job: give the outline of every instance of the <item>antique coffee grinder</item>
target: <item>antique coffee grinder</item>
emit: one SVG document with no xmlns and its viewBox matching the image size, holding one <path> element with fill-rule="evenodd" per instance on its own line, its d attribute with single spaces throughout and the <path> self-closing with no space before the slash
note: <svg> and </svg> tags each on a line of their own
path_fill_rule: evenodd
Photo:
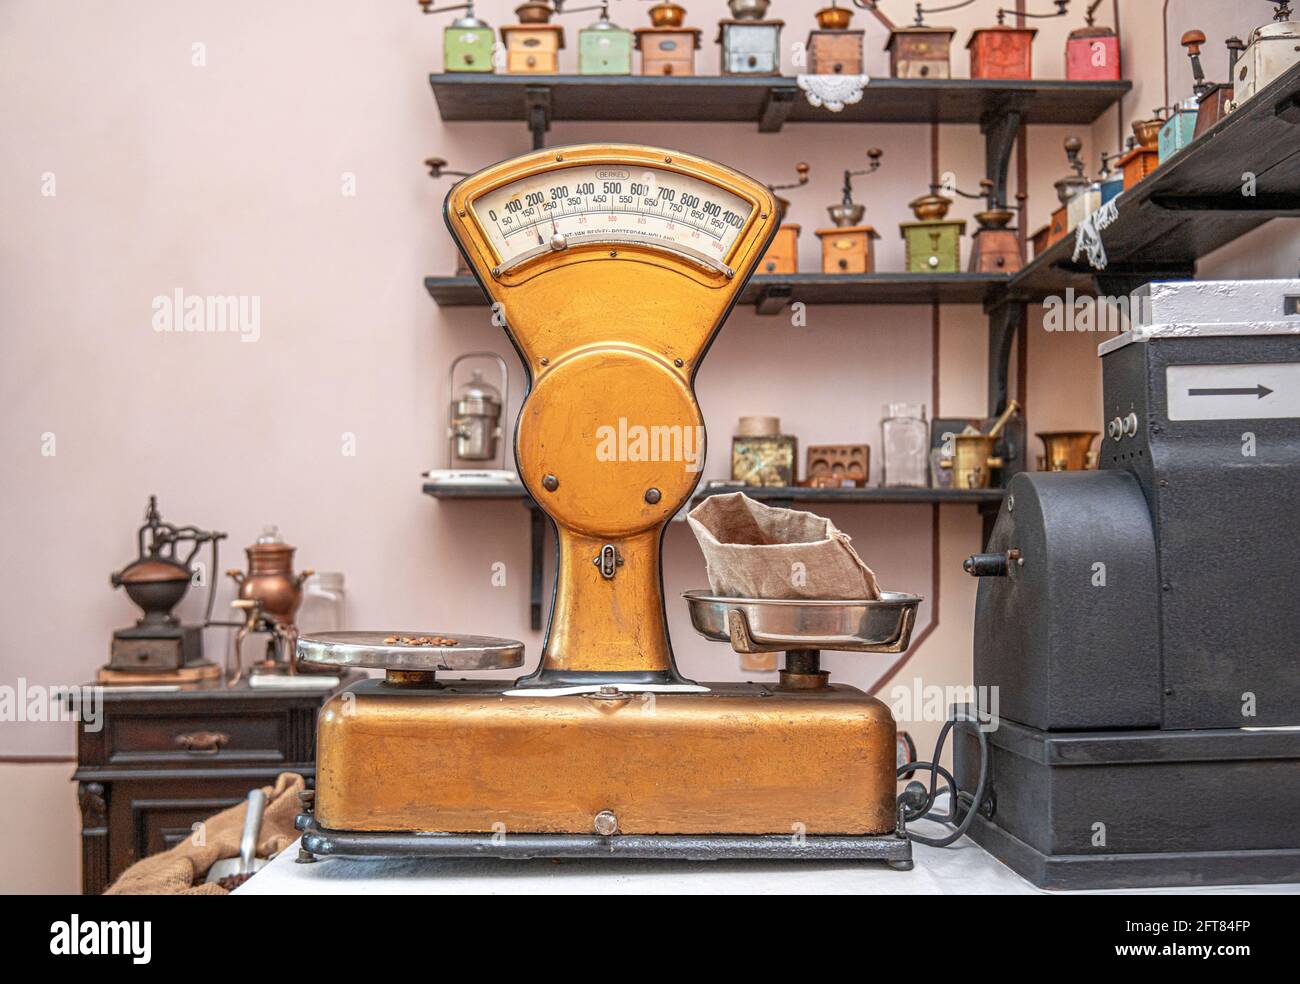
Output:
<svg viewBox="0 0 1300 984">
<path fill-rule="evenodd" d="M 432 8 L 433 0 L 418 0 L 424 14 L 437 14 L 454 11 L 465 11 L 464 15 L 452 21 L 444 30 L 444 71 L 490 73 L 494 71 L 495 33 L 491 26 L 474 15 L 472 1 L 443 7 Z"/>
<path fill-rule="evenodd" d="M 818 650 L 897 653 L 907 648 L 919 598 L 894 592 L 843 601 L 721 598 L 693 591 L 686 598 L 695 629 L 742 652 L 786 652 L 781 683 L 700 683 L 681 677 L 667 631 L 661 564 L 663 530 L 699 485 L 704 420 L 693 390 L 701 360 L 777 230 L 777 200 L 762 183 L 692 154 L 630 144 L 555 147 L 492 165 L 453 187 L 444 206 L 447 225 L 495 305 L 531 382 L 514 431 L 519 476 L 557 530 L 556 583 L 544 646 L 536 669 L 517 679 L 464 679 L 465 671 L 519 667 L 524 647 L 512 640 L 457 633 L 338 633 L 301 638 L 298 649 L 307 664 L 382 668 L 386 678 L 360 681 L 326 701 L 319 716 L 316 791 L 311 811 L 299 817 L 305 861 L 324 855 L 648 858 L 874 858 L 911 868 L 909 822 L 933 803 L 919 783 L 898 800 L 896 727 L 883 702 L 828 678 Z M 658 454 L 618 453 L 638 428 L 667 436 Z M 560 215 L 537 207 L 558 189 L 579 201 Z M 609 194 L 632 199 L 610 221 Z"/>
<path fill-rule="evenodd" d="M 501 35 L 506 53 L 506 72 L 513 74 L 557 74 L 559 70 L 559 51 L 565 47 L 564 27 L 549 22 L 555 10 L 546 0 L 531 0 L 514 9 L 520 23 L 501 27 Z"/>
<path fill-rule="evenodd" d="M 275 526 L 267 526 L 253 544 L 246 548 L 248 571 L 230 568 L 226 573 L 237 585 L 237 598 L 230 604 L 244 615 L 244 623 L 236 633 L 228 654 L 227 685 L 232 687 L 242 678 L 245 664 L 242 647 L 250 634 L 265 634 L 267 638 L 265 657 L 251 666 L 253 675 L 292 675 L 298 672 L 295 650 L 298 635 L 295 620 L 302 598 L 302 585 L 315 572 L 309 569 L 293 573 L 293 559 L 296 548 L 286 543 Z"/>
<path fill-rule="evenodd" d="M 716 41 L 720 45 L 722 73 L 726 75 L 779 75 L 781 71 L 780 35 L 784 22 L 780 20 L 765 20 L 771 0 L 727 0 L 732 17 L 719 21 L 719 31 Z"/>
<path fill-rule="evenodd" d="M 953 200 L 932 192 L 908 203 L 917 221 L 900 223 L 900 234 L 905 241 L 906 271 L 913 273 L 955 273 L 961 271 L 961 238 L 965 232 L 965 220 L 948 220 L 946 216 Z"/>
<path fill-rule="evenodd" d="M 219 675 L 219 667 L 203 658 L 202 629 L 210 622 L 215 589 L 213 573 L 217 563 L 218 543 L 227 534 L 189 526 L 179 527 L 162 521 L 155 496 L 150 496 L 144 523 L 138 530 L 138 557 L 110 578 L 113 587 L 122 587 L 143 613 L 135 626 L 114 631 L 109 663 L 98 671 L 99 683 L 133 683 L 156 678 L 161 674 L 193 680 L 206 679 Z M 171 611 L 181 601 L 194 577 L 193 560 L 205 543 L 211 546 L 211 566 L 208 571 L 208 601 L 203 625 L 182 625 Z M 189 551 L 181 557 L 177 548 L 189 543 Z"/>
<path fill-rule="evenodd" d="M 1091 0 L 1085 12 L 1085 26 L 1071 31 L 1067 39 L 1065 59 L 1067 81 L 1119 81 L 1122 77 L 1118 36 L 1113 28 L 1095 25 L 1095 13 L 1104 0 Z"/>
<path fill-rule="evenodd" d="M 1153 113 L 1153 118 L 1148 120 L 1136 120 L 1131 123 L 1135 142 L 1118 158 L 1117 163 L 1124 175 L 1124 187 L 1127 191 L 1156 170 L 1160 163 L 1159 152 L 1159 135 L 1163 122 L 1160 113 Z"/>
<path fill-rule="evenodd" d="M 1234 111 L 1274 80 L 1300 61 L 1300 23 L 1290 19 L 1292 13 L 1291 0 L 1266 0 L 1275 6 L 1274 22 L 1254 29 L 1244 50 L 1234 66 L 1233 77 L 1234 90 L 1230 110 Z"/>
<path fill-rule="evenodd" d="M 582 75 L 630 75 L 632 71 L 633 50 L 634 44 L 632 32 L 612 22 L 609 17 L 607 1 L 592 5 L 566 9 L 563 5 L 563 0 L 555 0 L 556 12 L 562 15 L 582 12 L 599 11 L 598 19 L 578 32 L 578 72 Z"/>
<path fill-rule="evenodd" d="M 852 178 L 876 172 L 880 165 L 882 150 L 872 147 L 866 152 L 870 164 L 863 170 L 844 170 L 841 202 L 827 208 L 833 227 L 815 231 L 822 243 L 822 268 L 824 273 L 843 273 L 854 274 L 873 273 L 875 269 L 875 255 L 874 242 L 881 237 L 871 226 L 862 224 L 865 212 L 865 206 L 853 200 Z"/>
<path fill-rule="evenodd" d="M 934 8 L 924 8 L 921 3 L 916 3 L 915 24 L 891 30 L 886 49 L 890 54 L 891 75 L 896 78 L 929 79 L 947 79 L 951 76 L 950 61 L 952 39 L 956 32 L 955 28 L 925 25 L 924 15 L 954 9 L 952 5 Z M 966 0 L 955 7 L 965 6 L 974 0 Z M 861 5 L 864 0 L 854 0 Z M 875 6 L 873 1 L 868 6 Z"/>
<path fill-rule="evenodd" d="M 429 178 L 439 179 L 445 176 L 462 177 L 467 176 L 467 172 L 447 169 L 448 162 L 444 159 L 439 157 L 431 157 L 425 159 L 423 163 L 428 170 Z M 456 258 L 455 276 L 470 276 L 471 272 L 466 264 L 462 255 L 458 252 Z"/>
<path fill-rule="evenodd" d="M 801 229 L 800 224 L 785 223 L 790 202 L 777 194 L 779 228 L 761 263 L 760 272 L 770 274 L 793 274 L 798 272 L 798 240 Z M 805 186 L 808 182 L 810 171 L 809 164 L 802 162 L 796 164 L 796 181 L 785 184 L 769 184 L 768 189 L 774 192 Z"/>
<path fill-rule="evenodd" d="M 1196 103 L 1196 119 L 1191 139 L 1198 137 L 1226 115 L 1233 96 L 1233 79 L 1237 62 L 1245 47 L 1240 38 L 1230 37 L 1224 41 L 1228 52 L 1228 82 L 1216 83 L 1207 81 L 1201 59 L 1201 47 L 1206 41 L 1205 33 L 1193 28 L 1182 35 L 1180 43 L 1187 50 L 1194 81 L 1193 89 Z"/>
<path fill-rule="evenodd" d="M 1020 17 L 1045 19 L 1066 15 L 1069 0 L 1053 0 L 1057 8 L 1055 12 L 1043 13 L 1009 10 L 999 7 L 996 13 L 997 21 L 995 26 L 974 30 L 967 44 L 970 55 L 970 77 L 974 79 L 1016 79 L 1027 80 L 1032 78 L 1032 44 L 1038 30 L 1006 24 L 1006 14 L 1011 13 Z"/>
<path fill-rule="evenodd" d="M 701 30 L 683 26 L 686 12 L 683 7 L 668 0 L 662 0 L 649 9 L 652 26 L 635 29 L 636 46 L 642 53 L 641 75 L 693 76 L 695 72 L 695 53 L 701 46 Z"/>
<path fill-rule="evenodd" d="M 830 6 L 818 10 L 815 15 L 818 27 L 809 33 L 806 45 L 807 61 L 808 74 L 853 75 L 862 75 L 864 60 L 863 47 L 864 31 L 848 29 L 854 11 L 839 6 L 832 0 Z"/>
<path fill-rule="evenodd" d="M 986 795 L 961 798 L 975 841 L 1038 886 L 1070 889 L 1300 882 L 1300 826 L 1295 822 L 1300 773 L 1300 678 L 1296 660 L 1300 613 L 1294 594 L 1300 547 L 1295 506 L 1300 490 L 1300 280 L 1152 283 L 1133 296 L 1133 329 L 1100 344 L 1105 429 L 1098 470 L 1019 473 L 1012 479 L 985 552 L 967 559 L 965 569 L 979 579 L 974 634 L 975 688 L 998 688 L 1000 725 L 987 733 L 958 722 L 953 771 L 959 788 L 973 790 L 981 758 L 988 759 Z"/>
<path fill-rule="evenodd" d="M 1058 196 L 1059 207 L 1052 212 L 1047 241 L 1048 246 L 1066 237 L 1072 228 L 1069 223 L 1069 207 L 1072 200 L 1078 196 L 1087 192 L 1093 182 L 1085 175 L 1085 165 L 1081 157 L 1082 142 L 1078 137 L 1070 136 L 1064 140 L 1064 147 L 1071 172 L 1053 183 Z"/>
<path fill-rule="evenodd" d="M 1018 271 L 1023 265 L 1023 256 L 1017 229 L 1009 227 L 1017 212 L 1004 206 L 997 200 L 994 183 L 988 179 L 980 179 L 980 193 L 970 193 L 954 187 L 945 189 L 965 198 L 985 200 L 985 208 L 974 215 L 979 227 L 972 236 L 971 253 L 968 265 L 969 272 L 1010 273 Z M 1020 195 L 1018 208 L 1022 210 L 1025 198 Z M 931 191 L 936 194 L 942 186 L 932 185 Z M 962 232 L 958 232 L 958 241 Z"/>
<path fill-rule="evenodd" d="M 502 417 L 509 400 L 509 375 L 506 363 L 498 354 L 489 352 L 474 352 L 462 355 L 454 360 L 449 371 L 448 391 L 452 394 L 447 432 L 447 468 L 426 472 L 428 486 L 443 487 L 490 484 L 518 486 L 519 477 L 506 466 L 502 422 Z M 481 368 L 473 369 L 470 379 L 458 387 L 456 383 L 457 366 L 475 360 L 493 362 L 498 374 L 499 386 L 486 382 Z M 484 463 L 495 464 L 495 468 L 486 467 Z"/>
</svg>

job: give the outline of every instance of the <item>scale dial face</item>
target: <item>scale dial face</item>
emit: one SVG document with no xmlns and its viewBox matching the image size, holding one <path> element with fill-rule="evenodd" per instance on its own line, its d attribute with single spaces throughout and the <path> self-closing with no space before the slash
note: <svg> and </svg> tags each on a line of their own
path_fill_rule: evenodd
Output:
<svg viewBox="0 0 1300 984">
<path fill-rule="evenodd" d="M 754 210 L 750 202 L 714 184 L 669 169 L 635 164 L 599 163 L 560 167 L 525 177 L 481 195 L 471 203 L 472 211 L 498 257 L 498 269 L 502 272 L 538 256 L 585 244 L 634 243 L 670 250 L 716 271 L 729 272 L 728 260 L 737 239 Z"/>
</svg>

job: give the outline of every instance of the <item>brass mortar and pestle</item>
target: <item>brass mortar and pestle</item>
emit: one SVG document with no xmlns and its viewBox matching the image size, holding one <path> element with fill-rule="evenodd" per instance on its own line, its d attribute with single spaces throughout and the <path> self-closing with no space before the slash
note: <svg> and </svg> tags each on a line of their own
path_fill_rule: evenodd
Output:
<svg viewBox="0 0 1300 984">
<path fill-rule="evenodd" d="M 941 459 L 939 463 L 940 467 L 953 472 L 953 489 L 985 489 L 990 487 L 993 469 L 1003 468 L 1004 460 L 994 454 L 994 447 L 1007 423 L 1020 409 L 1019 402 L 1012 400 L 986 433 L 964 433 L 953 436 L 954 447 L 952 457 Z"/>
<path fill-rule="evenodd" d="M 1098 431 L 1061 431 L 1059 432 L 1039 432 L 1035 435 L 1042 441 L 1045 453 L 1038 458 L 1040 471 L 1050 471 L 1054 472 L 1084 470 L 1096 466 L 1096 455 L 1092 450 L 1092 444 L 1099 435 Z"/>
</svg>

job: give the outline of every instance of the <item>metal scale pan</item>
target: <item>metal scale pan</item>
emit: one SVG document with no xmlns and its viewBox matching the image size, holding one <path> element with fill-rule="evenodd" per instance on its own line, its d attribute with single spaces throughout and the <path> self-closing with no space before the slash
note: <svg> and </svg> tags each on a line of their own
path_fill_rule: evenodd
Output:
<svg viewBox="0 0 1300 984">
<path fill-rule="evenodd" d="M 881 653 L 899 653 L 907 650 L 921 597 L 897 592 L 882 592 L 880 599 L 840 600 L 756 599 L 718 597 L 702 590 L 684 592 L 694 629 L 710 640 L 729 642 L 735 651 L 746 654 L 785 651 L 818 650 Z"/>
<path fill-rule="evenodd" d="M 524 647 L 521 642 L 504 638 L 425 632 L 342 631 L 301 636 L 297 644 L 297 656 L 303 662 L 315 665 L 377 669 L 385 669 L 389 683 L 432 684 L 438 671 L 466 671 L 513 668 L 523 665 Z M 406 639 L 455 640 L 455 644 L 401 642 Z"/>
</svg>

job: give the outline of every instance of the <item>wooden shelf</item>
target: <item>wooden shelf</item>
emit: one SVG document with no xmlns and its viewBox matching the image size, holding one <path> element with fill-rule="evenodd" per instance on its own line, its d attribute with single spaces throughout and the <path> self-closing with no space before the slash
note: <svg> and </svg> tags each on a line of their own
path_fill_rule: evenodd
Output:
<svg viewBox="0 0 1300 984">
<path fill-rule="evenodd" d="M 714 495 L 727 494 L 739 491 L 761 502 L 836 504 L 966 504 L 996 510 L 1005 496 L 1005 489 L 968 490 L 945 488 L 888 488 L 884 487 L 844 488 L 764 487 L 727 485 L 698 489 L 692 501 L 697 502 Z"/>
<path fill-rule="evenodd" d="M 1300 216 L 1300 63 L 1162 165 L 1155 172 L 1116 199 L 1118 217 L 1099 234 L 1108 259 L 1104 270 L 1092 270 L 1084 256 L 1073 260 L 1076 236 L 1073 232 L 1036 257 L 1011 279 L 1009 291 L 1014 299 L 1034 301 L 1072 289 L 1078 294 L 1122 295 L 1153 279 L 1186 279 L 1194 276 L 1196 261 L 1277 216 Z M 1256 195 L 1243 195 L 1243 174 L 1256 175 Z"/>
<path fill-rule="evenodd" d="M 917 79 L 871 78 L 860 101 L 836 113 L 810 105 L 793 77 L 515 75 L 434 73 L 430 81 L 443 121 L 519 121 L 546 128 L 554 121 L 750 122 L 766 133 L 778 131 L 785 122 L 875 123 L 978 123 L 1017 110 L 1024 124 L 1090 124 L 1128 92 L 1132 83 L 1124 81 Z"/>
<path fill-rule="evenodd" d="M 819 488 L 734 486 L 728 485 L 697 489 L 692 501 L 697 502 L 710 496 L 740 491 L 759 501 L 803 502 L 825 504 L 913 504 L 917 503 L 964 504 L 997 508 L 1006 493 L 1001 489 L 967 490 L 928 488 Z M 452 487 L 426 484 L 422 487 L 425 494 L 438 499 L 503 499 L 532 502 L 524 486 L 468 485 Z"/>
<path fill-rule="evenodd" d="M 923 274 L 890 272 L 865 275 L 831 274 L 755 275 L 746 286 L 737 303 L 752 305 L 761 313 L 777 314 L 793 301 L 814 305 L 932 304 L 984 304 L 1003 294 L 1010 280 L 1007 275 L 975 273 Z M 488 301 L 472 276 L 425 277 L 425 288 L 439 306 L 485 305 Z"/>
<path fill-rule="evenodd" d="M 437 485 L 430 483 L 425 483 L 422 488 L 424 493 L 435 498 L 446 499 L 466 499 L 479 500 L 492 499 L 525 500 L 530 499 L 522 484 L 510 485 L 491 484 L 475 485 Z"/>
</svg>

